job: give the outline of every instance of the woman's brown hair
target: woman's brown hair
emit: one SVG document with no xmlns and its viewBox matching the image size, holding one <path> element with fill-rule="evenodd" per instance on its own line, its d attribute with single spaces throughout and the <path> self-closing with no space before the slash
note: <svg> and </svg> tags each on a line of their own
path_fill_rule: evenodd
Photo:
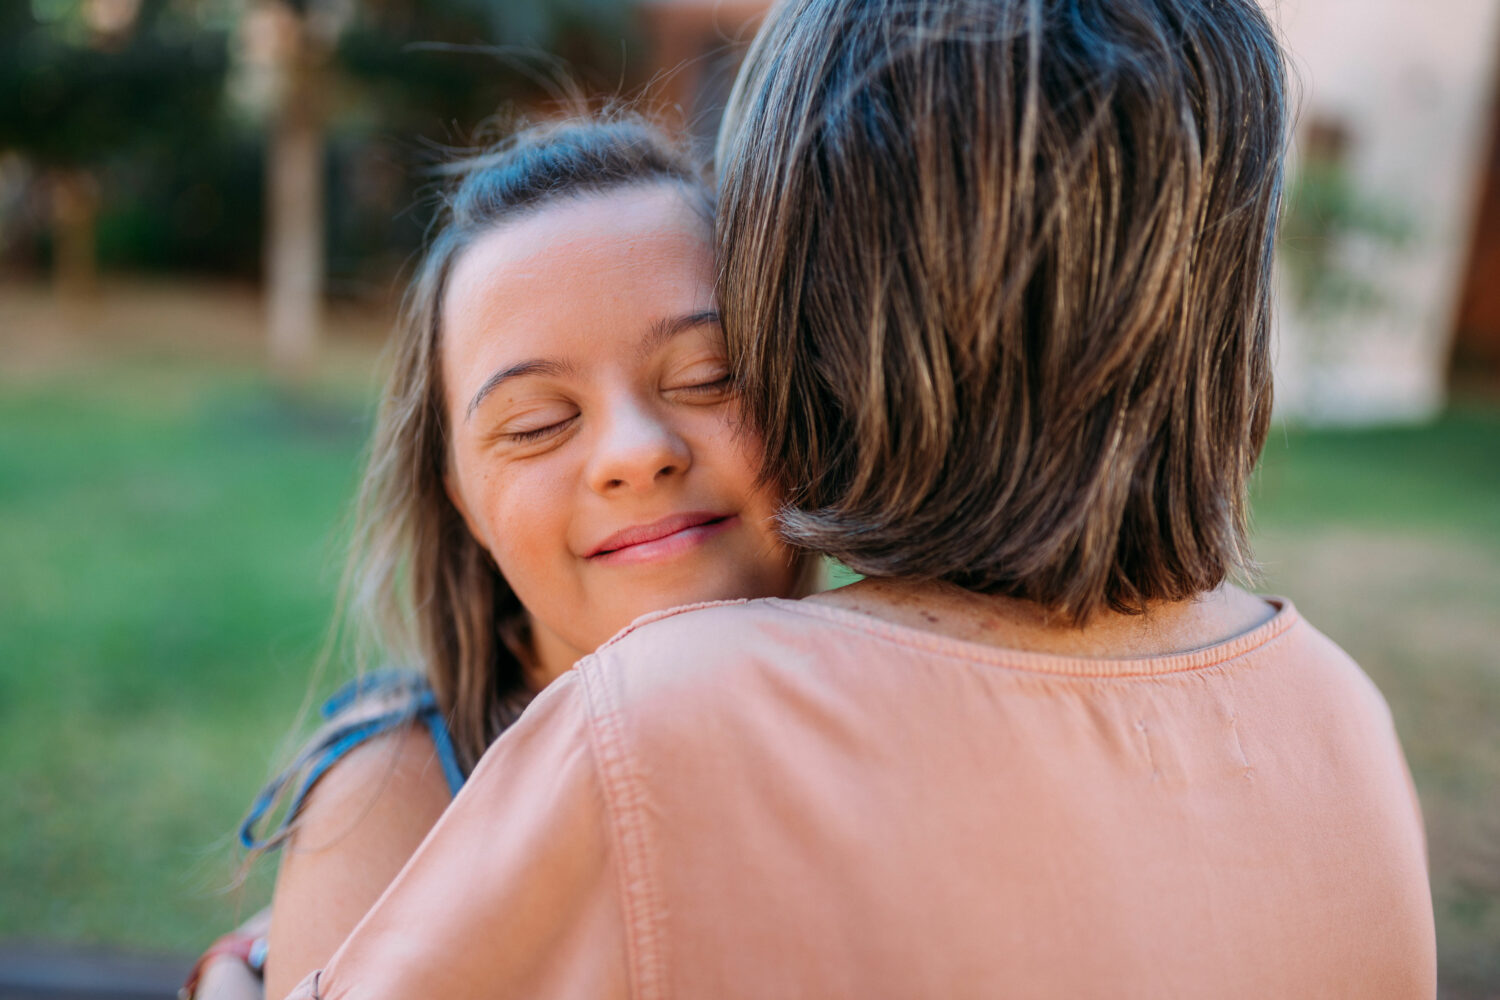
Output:
<svg viewBox="0 0 1500 1000">
<path fill-rule="evenodd" d="M 1245 489 L 1270 420 L 1269 291 L 1286 117 L 1282 56 L 1267 20 L 1252 0 L 789 0 L 774 11 L 748 57 L 720 133 L 719 298 L 746 409 L 764 435 L 766 472 L 790 492 L 782 518 L 786 538 L 872 576 L 949 581 L 970 590 L 1025 598 L 1079 624 L 1104 607 L 1134 613 L 1154 601 L 1189 598 L 1248 568 Z"/>
<path fill-rule="evenodd" d="M 346 595 L 362 646 L 361 661 L 377 656 L 422 669 L 446 719 L 465 773 L 512 718 L 528 696 L 521 663 L 527 654 L 526 617 L 517 597 L 486 551 L 474 540 L 443 486 L 449 454 L 440 361 L 442 300 L 455 261 L 481 234 L 560 199 L 644 184 L 678 184 L 708 218 L 712 199 L 693 160 L 644 119 L 617 111 L 607 117 L 569 120 L 522 129 L 498 146 L 445 168 L 450 180 L 434 224 L 437 233 L 408 289 L 393 347 L 393 362 L 378 413 L 367 467 L 357 504 L 353 549 L 346 577 Z"/>
</svg>

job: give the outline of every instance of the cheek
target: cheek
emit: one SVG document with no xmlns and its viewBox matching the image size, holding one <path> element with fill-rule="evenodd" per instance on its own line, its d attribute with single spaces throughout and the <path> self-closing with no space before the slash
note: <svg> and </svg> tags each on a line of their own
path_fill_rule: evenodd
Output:
<svg viewBox="0 0 1500 1000">
<path fill-rule="evenodd" d="M 779 489 L 772 486 L 757 485 L 760 475 L 764 458 L 762 439 L 760 435 L 742 426 L 737 419 L 731 422 L 727 435 L 726 448 L 731 458 L 738 477 L 745 485 L 746 492 L 755 493 L 756 499 L 771 507 L 778 506 Z"/>
<path fill-rule="evenodd" d="M 514 588 L 522 585 L 521 579 L 554 557 L 558 548 L 564 544 L 567 521 L 567 506 L 557 479 L 540 469 L 518 466 L 487 471 L 476 477 L 468 492 L 470 515 L 480 540 Z"/>
<path fill-rule="evenodd" d="M 754 432 L 745 421 L 738 405 L 731 401 L 715 410 L 711 415 L 706 416 L 707 428 L 706 435 L 712 437 L 712 445 L 720 455 L 730 459 L 753 478 L 759 467 L 763 443 L 760 435 Z"/>
<path fill-rule="evenodd" d="M 768 518 L 780 507 L 781 491 L 776 487 L 758 483 L 763 454 L 761 436 L 741 427 L 736 414 L 731 414 L 728 419 L 722 420 L 716 425 L 712 438 L 712 446 L 725 483 L 730 486 L 743 501 L 743 508 L 750 514 Z"/>
</svg>

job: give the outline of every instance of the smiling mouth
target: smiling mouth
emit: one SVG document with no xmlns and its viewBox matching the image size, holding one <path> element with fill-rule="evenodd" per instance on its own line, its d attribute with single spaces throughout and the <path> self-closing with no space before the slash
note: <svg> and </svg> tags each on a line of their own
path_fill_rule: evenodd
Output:
<svg viewBox="0 0 1500 1000">
<path fill-rule="evenodd" d="M 669 517 L 650 524 L 634 527 L 615 534 L 604 540 L 587 558 L 592 561 L 615 565 L 654 562 L 674 558 L 691 550 L 727 528 L 738 520 L 737 515 L 727 515 L 708 512 L 693 512 Z"/>
</svg>

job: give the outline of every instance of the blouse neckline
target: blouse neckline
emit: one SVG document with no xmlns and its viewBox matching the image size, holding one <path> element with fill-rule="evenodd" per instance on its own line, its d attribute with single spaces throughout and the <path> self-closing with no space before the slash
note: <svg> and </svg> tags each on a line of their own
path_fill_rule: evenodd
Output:
<svg viewBox="0 0 1500 1000">
<path fill-rule="evenodd" d="M 1273 643 L 1301 620 L 1290 599 L 1263 595 L 1262 599 L 1278 610 L 1269 620 L 1225 641 L 1197 649 L 1167 655 L 1124 658 L 1099 658 L 1061 655 L 969 641 L 889 621 L 858 611 L 796 599 L 766 598 L 748 603 L 761 603 L 786 612 L 819 619 L 856 630 L 899 645 L 1000 667 L 1053 675 L 1088 677 L 1135 677 L 1179 673 L 1217 666 Z"/>
</svg>

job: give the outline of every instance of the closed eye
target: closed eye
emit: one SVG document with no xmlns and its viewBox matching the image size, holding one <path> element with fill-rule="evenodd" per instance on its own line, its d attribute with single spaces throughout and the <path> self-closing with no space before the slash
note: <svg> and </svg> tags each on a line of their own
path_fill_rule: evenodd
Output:
<svg viewBox="0 0 1500 1000">
<path fill-rule="evenodd" d="M 565 419 L 543 427 L 524 431 L 507 432 L 502 436 L 509 442 L 519 444 L 538 441 L 563 431 L 577 419 L 576 414 Z"/>
<path fill-rule="evenodd" d="M 711 381 L 676 387 L 673 391 L 701 395 L 713 395 L 726 393 L 731 389 L 732 379 L 728 373 L 718 378 Z"/>
</svg>

